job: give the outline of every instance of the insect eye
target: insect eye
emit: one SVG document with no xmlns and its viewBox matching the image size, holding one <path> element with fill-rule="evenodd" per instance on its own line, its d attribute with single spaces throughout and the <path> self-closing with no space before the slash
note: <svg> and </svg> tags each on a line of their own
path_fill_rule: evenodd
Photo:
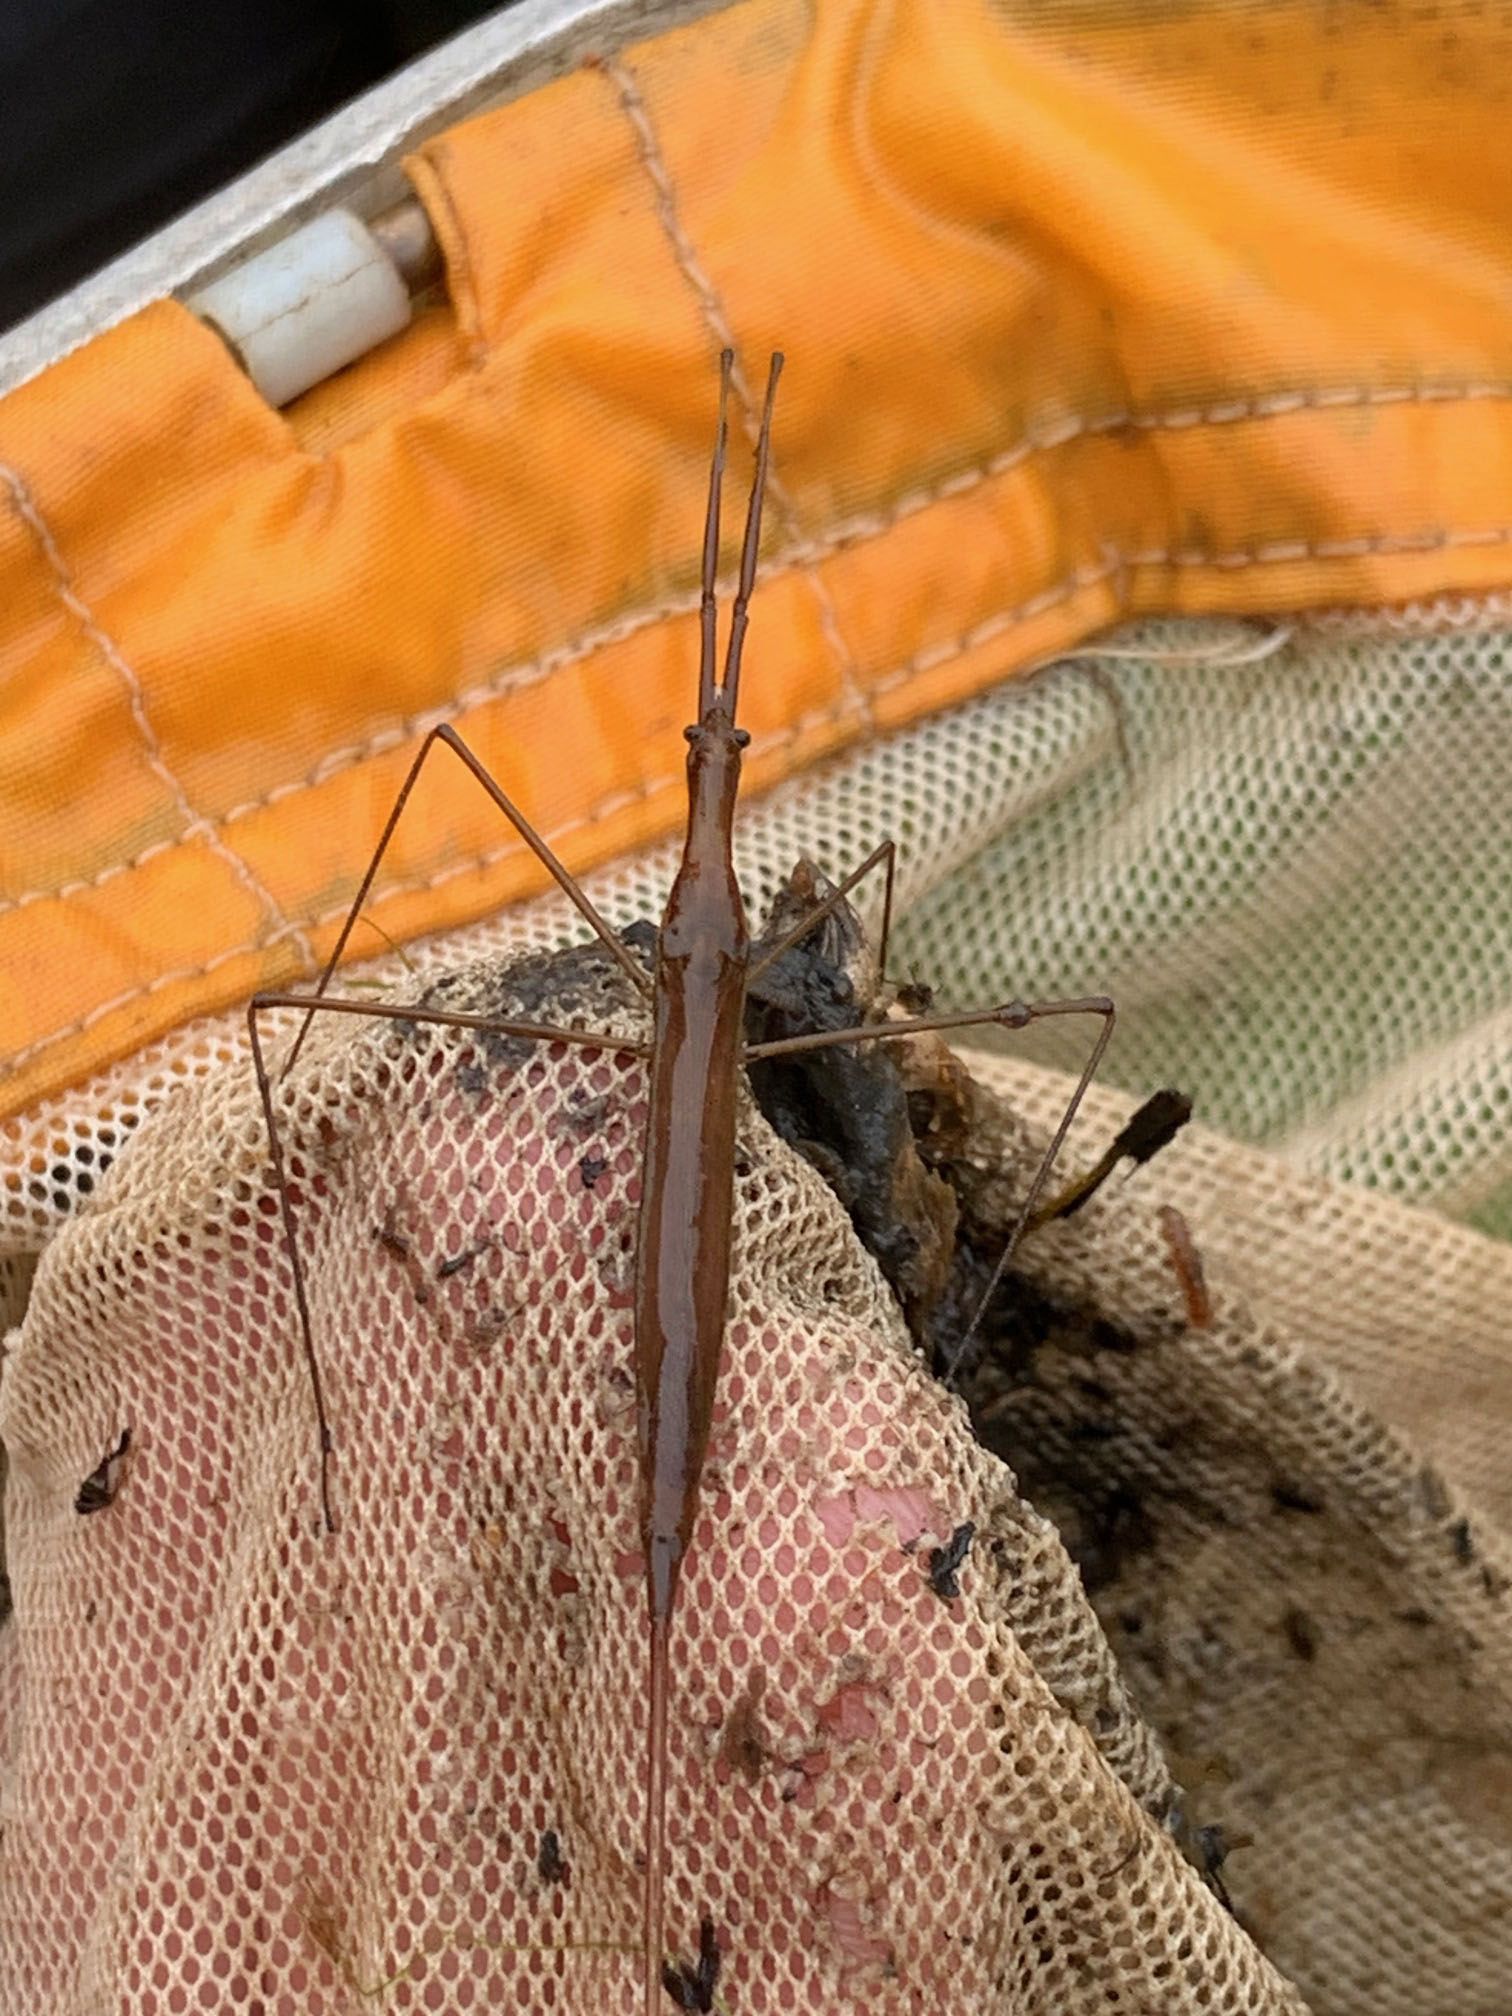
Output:
<svg viewBox="0 0 1512 2016">
<path fill-rule="evenodd" d="M 691 746 L 697 741 L 702 731 L 698 724 L 687 725 L 683 730 L 684 738 Z"/>
<path fill-rule="evenodd" d="M 734 732 L 734 741 L 736 747 L 743 750 L 748 747 L 751 739 L 749 731 L 743 728 L 736 728 Z"/>
</svg>

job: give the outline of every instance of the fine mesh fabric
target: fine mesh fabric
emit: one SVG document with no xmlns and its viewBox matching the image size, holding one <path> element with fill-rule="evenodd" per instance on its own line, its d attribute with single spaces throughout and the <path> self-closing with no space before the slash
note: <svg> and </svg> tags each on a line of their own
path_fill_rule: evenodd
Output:
<svg viewBox="0 0 1512 2016">
<path fill-rule="evenodd" d="M 892 829 L 902 843 L 902 932 L 889 965 L 962 1002 L 1108 988 L 1121 1002 L 1115 1076 L 1184 1085 L 1208 1123 L 1019 1254 L 1020 1302 L 972 1386 L 978 1432 L 922 1368 L 889 1294 L 819 1177 L 747 1112 L 737 1181 L 735 1278 L 711 1465 L 677 1619 L 668 1940 L 690 1962 L 706 1914 L 724 1947 L 718 2009 L 1493 2011 L 1503 2006 L 1512 1900 L 1512 1673 L 1506 1557 L 1509 1251 L 1444 1214 L 1494 1222 L 1509 1179 L 1505 1083 L 1507 813 L 1492 785 L 1512 740 L 1499 631 L 1427 620 L 1369 630 L 1342 618 L 1277 637 L 1229 625 L 1149 625 L 1106 657 L 994 695 L 746 811 L 741 865 L 758 904 L 804 851 L 835 871 Z M 18 1615 L 0 1640 L 5 1759 L 0 2010 L 632 2009 L 636 1976 L 645 1674 L 629 1315 L 643 1069 L 629 1052 L 487 1044 L 325 1018 L 279 1100 L 336 1446 L 337 1534 L 319 1530 L 315 1436 L 258 1103 L 235 1025 L 203 1025 L 11 1129 L 7 1287 L 26 1319 L 6 1349 L 7 1545 Z M 545 902 L 387 969 L 397 992 L 459 967 L 450 1001 L 633 1031 L 637 1018 L 596 959 L 517 963 L 581 933 Z M 987 1223 L 1005 1222 L 1065 1097 L 1053 1035 L 974 1065 L 1005 1098 L 977 1110 L 964 1192 Z M 672 848 L 592 884 L 613 922 L 659 911 Z M 1207 1268 L 1210 1322 L 1182 1283 L 1163 1206 L 1179 1207 Z M 1072 1137 L 1067 1166 L 1092 1159 L 1131 1103 L 1101 1089 Z M 954 1601 L 930 1586 L 929 1553 L 968 1520 L 977 1528 Z M 1228 1835 L 1231 1917 L 1198 1867 L 1213 1823 Z"/>
</svg>

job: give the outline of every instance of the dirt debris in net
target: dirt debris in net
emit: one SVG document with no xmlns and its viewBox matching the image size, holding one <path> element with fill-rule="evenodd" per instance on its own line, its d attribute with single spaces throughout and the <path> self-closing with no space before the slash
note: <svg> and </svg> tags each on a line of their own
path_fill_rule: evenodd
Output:
<svg viewBox="0 0 1512 2016">
<path fill-rule="evenodd" d="M 555 1830 L 547 1829 L 542 1833 L 537 1861 L 537 1871 L 543 1883 L 566 1883 L 570 1877 L 570 1868 L 563 1856 L 560 1840 Z"/>
<path fill-rule="evenodd" d="M 687 1568 L 673 1715 L 669 2007 L 1041 2016 L 1127 2011 L 1443 2010 L 1392 1937 L 1447 1926 L 1472 1980 L 1512 1887 L 1488 1774 L 1507 1751 L 1507 1637 L 1500 1537 L 1230 1291 L 1199 1227 L 1188 1232 L 1215 1287 L 1202 1325 L 1157 1218 L 1159 1163 L 1027 1240 L 991 1311 L 963 1410 L 925 1362 L 981 1292 L 1042 1144 L 934 1038 L 870 1048 L 881 1069 L 770 1073 L 742 1128 L 731 1313 L 704 1507 Z M 631 1053 L 508 1043 L 410 1026 L 321 1029 L 279 1099 L 336 1439 L 337 1535 L 319 1533 L 310 1415 L 255 1097 L 241 1076 L 211 1081 L 160 1113 L 45 1259 L 4 1386 L 19 1617 L 0 1645 L 15 1759 L 1 1849 L 0 1975 L 31 2008 L 74 2008 L 85 1985 L 142 2016 L 172 1987 L 300 2007 L 600 2011 L 627 2006 L 636 1971 L 645 1635 L 629 1328 L 644 1070 Z M 433 1001 L 638 1032 L 638 1010 L 601 950 L 533 958 L 447 977 Z M 752 1036 L 781 1034 L 783 1016 L 889 1011 L 843 916 L 836 935 L 773 966 Z M 129 1418 L 132 1455 L 107 1519 L 76 1519 L 70 1500 Z M 931 1572 L 973 1528 L 950 1595 Z"/>
<path fill-rule="evenodd" d="M 969 1520 L 957 1526 L 944 1544 L 930 1551 L 928 1572 L 931 1585 L 937 1595 L 946 1602 L 957 1600 L 961 1594 L 960 1574 L 975 1534 L 975 1524 Z"/>
<path fill-rule="evenodd" d="M 814 1166 L 849 1213 L 857 1234 L 878 1261 L 913 1327 L 921 1324 L 945 1287 L 953 1244 L 956 1205 L 948 1185 L 917 1153 L 906 1090 L 889 1044 L 865 1043 L 754 1061 L 748 1073 L 755 1098 L 776 1133 Z M 858 917 L 844 903 L 754 980 L 747 999 L 746 1036 L 754 1045 L 817 1031 L 853 1027 L 875 1008 L 879 982 Z M 775 943 L 831 890 L 810 862 L 801 862 L 770 908 L 759 942 Z"/>
<path fill-rule="evenodd" d="M 1466 1637 L 1437 1703 L 1382 1709 L 1361 1655 L 1366 1644 L 1392 1645 L 1387 1664 L 1423 1677 L 1425 1658 L 1406 1641 L 1438 1619 L 1424 1606 L 1391 1609 L 1403 1541 L 1385 1504 L 1359 1486 L 1412 1461 L 1325 1380 L 1241 1311 L 1216 1302 L 1191 1224 L 1171 1204 L 1087 1229 L 1078 1244 L 1082 1286 L 1072 1288 L 1032 1247 L 996 1297 L 967 1393 L 977 1434 L 1010 1465 L 1028 1502 L 1052 1515 L 1126 1673 L 1138 1707 L 1181 1777 L 1161 1815 L 1167 1831 L 1222 1904 L 1328 2008 L 1372 2007 L 1381 1983 L 1363 1943 L 1349 1952 L 1342 1987 L 1304 1886 L 1288 1875 L 1281 1774 L 1262 1727 L 1241 1761 L 1226 1753 L 1219 1733 L 1245 1719 L 1224 1700 L 1268 1693 L 1267 1725 L 1285 1698 L 1286 1664 L 1314 1667 L 1331 1636 L 1354 1643 L 1339 1663 L 1363 1689 L 1344 1719 L 1387 1724 L 1357 1739 L 1373 1757 L 1393 1749 L 1455 1751 L 1455 1691 L 1480 1695 L 1478 1753 L 1512 1756 L 1505 1608 L 1495 1617 L 1499 1654 L 1478 1681 L 1465 1672 Z M 1032 1161 L 1015 1115 L 995 1104 L 935 1038 L 879 1049 L 877 1079 L 895 1071 L 906 1092 L 915 1150 L 956 1201 L 945 1284 L 908 1305 L 918 1346 L 942 1362 L 994 1267 Z M 1141 1167 L 1170 1145 L 1192 1111 L 1184 1095 L 1165 1089 L 1135 1110 L 1101 1156 L 1036 1214 L 1035 1229 L 1082 1212 L 1120 1159 Z M 1236 1577 L 1267 1577 L 1276 1593 L 1229 1638 L 1227 1618 L 1184 1615 L 1184 1587 L 1204 1555 L 1229 1558 Z M 1420 1471 L 1396 1517 L 1426 1511 L 1458 1566 L 1476 1561 L 1473 1526 L 1436 1474 Z M 1144 1294 L 1131 1313 L 1105 1285 L 1129 1270 L 1130 1219 L 1146 1215 L 1161 1248 L 1135 1261 Z M 1362 1906 L 1343 1884 L 1340 1909 L 1385 1931 L 1397 1924 L 1402 1902 L 1386 1884 Z M 1319 1389 L 1327 1397 L 1316 1419 L 1274 1421 L 1265 1388 L 1290 1376 L 1293 1408 Z M 1492 1918 L 1512 1909 L 1512 1804 L 1497 1845 Z M 1299 1777 L 1330 1769 L 1337 1728 L 1325 1708 L 1310 1729 L 1322 1755 L 1297 1768 Z M 1299 1550 L 1272 1526 L 1276 1513 L 1320 1519 L 1327 1528 Z M 1347 1841 L 1372 1805 L 1341 1790 L 1329 1821 Z M 1287 1600 L 1299 1554 L 1311 1567 L 1317 1607 Z M 1480 1595 L 1500 1606 L 1507 1580 L 1500 1564 L 1482 1576 Z M 1245 1339 L 1204 1355 L 1203 1336 L 1218 1324 Z M 1161 1264 L 1176 1292 L 1174 1310 L 1148 1296 Z M 1306 1782 L 1292 1792 L 1315 1835 L 1318 1801 Z M 1480 1865 L 1481 1844 L 1454 1839 L 1450 1859 Z M 1238 1905 L 1228 1886 L 1229 1856 L 1239 1850 Z M 1282 1898 L 1289 1889 L 1306 1936 L 1289 1924 Z M 1194 1405 L 1189 1381 L 1195 1354 L 1204 1404 Z M 1233 1591 L 1223 1590 L 1214 1611 L 1234 1608 Z M 1432 1542 L 1418 1571 L 1435 1573 Z M 1169 1629 L 1181 1615 L 1190 1643 Z"/>
<path fill-rule="evenodd" d="M 77 1514 L 88 1516 L 108 1509 L 113 1503 L 120 1485 L 124 1463 L 130 1444 L 130 1429 L 122 1429 L 118 1440 L 79 1486 L 74 1499 L 74 1509 Z"/>
</svg>

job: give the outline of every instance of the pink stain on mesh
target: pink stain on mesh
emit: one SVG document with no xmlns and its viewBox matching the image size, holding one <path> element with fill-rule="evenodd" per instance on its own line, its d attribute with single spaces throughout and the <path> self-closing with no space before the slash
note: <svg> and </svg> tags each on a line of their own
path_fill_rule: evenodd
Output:
<svg viewBox="0 0 1512 2016">
<path fill-rule="evenodd" d="M 918 1487 L 878 1488 L 864 1484 L 851 1490 L 818 1498 L 814 1509 L 828 1539 L 835 1545 L 845 1545 L 859 1526 L 878 1521 L 890 1521 L 901 1547 L 913 1549 L 926 1534 L 943 1541 L 952 1529 L 953 1521 L 937 1506 L 928 1491 Z"/>
<path fill-rule="evenodd" d="M 286 1103 L 304 1260 L 333 1426 L 337 1534 L 319 1530 L 311 1406 L 251 1087 L 219 1080 L 164 1109 L 45 1261 L 5 1389 L 17 1619 L 0 1656 L 9 1778 L 0 1860 L 0 1993 L 13 2010 L 326 2016 L 339 2010 L 611 2012 L 635 2007 L 644 1771 L 645 1597 L 636 1577 L 639 1487 L 629 1313 L 643 1080 L 632 1058 L 549 1051 L 492 1063 L 460 1041 L 410 1044 L 390 1033 L 330 1044 Z M 1148 1928 L 1169 1901 L 1136 1870 L 1125 1905 L 1103 1903 L 1093 1951 L 1072 1890 L 1046 1885 L 1042 1843 L 1051 1818 L 1074 1829 L 1079 1855 L 1111 1868 L 1125 1850 L 1131 1806 L 999 1624 L 933 1595 L 919 1542 L 987 1511 L 1006 1483 L 917 1365 L 833 1204 L 761 1133 L 740 1188 L 733 1294 L 714 1443 L 675 1628 L 668 1939 L 691 1962 L 707 1915 L 725 1955 L 717 2006 L 732 2012 L 1101 2009 L 1112 1985 L 1134 2006 L 1162 1945 Z M 133 1443 L 116 1502 L 84 1518 L 72 1498 L 126 1425 Z M 1139 1938 L 1108 1938 L 1123 1911 Z"/>
</svg>

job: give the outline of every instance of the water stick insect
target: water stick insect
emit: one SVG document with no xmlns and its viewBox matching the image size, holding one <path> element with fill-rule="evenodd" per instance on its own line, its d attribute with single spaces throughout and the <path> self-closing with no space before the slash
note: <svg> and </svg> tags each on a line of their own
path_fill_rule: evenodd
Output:
<svg viewBox="0 0 1512 2016">
<path fill-rule="evenodd" d="M 780 354 L 772 358 L 722 672 L 718 668 L 717 574 L 732 353 L 725 352 L 702 550 L 698 719 L 686 729 L 688 802 L 685 848 L 663 911 L 651 974 L 607 923 L 534 827 L 450 726 L 433 729 L 413 761 L 316 991 L 259 993 L 248 1008 L 253 1054 L 318 1429 L 320 1505 L 327 1528 L 335 1529 L 331 1487 L 332 1440 L 298 1241 L 293 1199 L 257 1017 L 272 1009 L 301 1009 L 304 1017 L 279 1075 L 288 1078 L 317 1011 L 453 1028 L 526 1043 L 557 1043 L 642 1057 L 649 1074 L 633 1315 L 642 1496 L 641 1521 L 649 1631 L 641 1997 L 643 2016 L 675 2008 L 712 2007 L 720 1959 L 717 1930 L 705 1915 L 681 1932 L 690 1960 L 671 1960 L 666 1952 L 667 1755 L 673 1621 L 699 1502 L 729 1301 L 737 1126 L 742 1069 L 753 1062 L 847 1044 L 895 1040 L 971 1026 L 1017 1028 L 1048 1016 L 1092 1015 L 1102 1024 L 1082 1076 L 1020 1209 L 1009 1244 L 1026 1228 L 1061 1143 L 1111 1034 L 1113 1005 L 1103 997 L 1002 1005 L 969 1012 L 908 1014 L 752 1044 L 743 1038 L 747 993 L 764 972 L 824 922 L 868 874 L 884 869 L 890 905 L 894 846 L 885 841 L 786 930 L 754 946 L 733 861 L 734 824 L 746 730 L 736 723 L 741 665 L 757 563 Z M 644 1039 L 544 1022 L 332 996 L 327 989 L 421 769 L 438 743 L 450 748 L 531 848 L 649 1009 L 650 1035 Z"/>
</svg>

